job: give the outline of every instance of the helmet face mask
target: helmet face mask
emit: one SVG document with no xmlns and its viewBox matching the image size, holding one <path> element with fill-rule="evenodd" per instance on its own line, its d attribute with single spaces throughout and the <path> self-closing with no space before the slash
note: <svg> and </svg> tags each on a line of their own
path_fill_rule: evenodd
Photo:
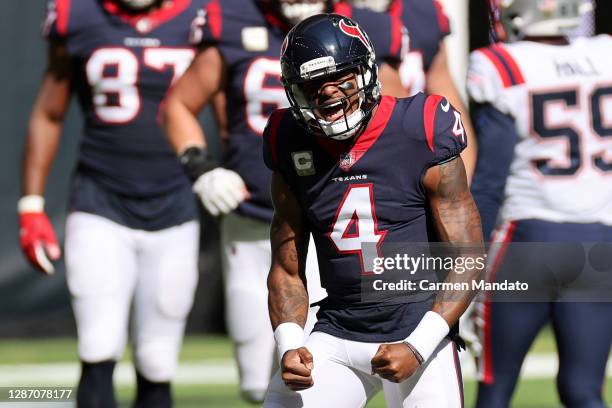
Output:
<svg viewBox="0 0 612 408">
<path fill-rule="evenodd" d="M 326 0 L 277 0 L 277 5 L 280 15 L 292 26 L 307 18 L 316 14 L 325 13 L 327 4 Z"/>
<path fill-rule="evenodd" d="M 496 4 L 499 9 L 501 23 L 508 41 L 515 41 L 527 37 L 561 37 L 567 35 L 568 31 L 580 25 L 582 15 L 587 12 L 583 4 L 581 7 L 581 0 L 496 0 Z"/>
<path fill-rule="evenodd" d="M 389 8 L 392 0 L 351 0 L 350 2 L 354 7 L 370 9 L 370 10 L 378 12 L 386 12 Z"/>
<path fill-rule="evenodd" d="M 374 51 L 368 38 L 356 23 L 344 17 L 332 14 L 314 16 L 299 24 L 287 35 L 281 57 L 282 79 L 294 115 L 300 124 L 310 132 L 317 135 L 342 140 L 352 137 L 365 127 L 380 99 L 380 89 Z"/>
<path fill-rule="evenodd" d="M 145 11 L 148 9 L 161 2 L 161 0 L 116 0 L 118 4 L 127 9 L 131 11 L 139 12 L 140 11 Z"/>
</svg>

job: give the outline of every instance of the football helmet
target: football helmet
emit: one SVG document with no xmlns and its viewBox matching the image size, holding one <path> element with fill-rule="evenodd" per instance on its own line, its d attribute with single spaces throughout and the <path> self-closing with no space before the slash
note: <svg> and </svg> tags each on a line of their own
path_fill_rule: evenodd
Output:
<svg viewBox="0 0 612 408">
<path fill-rule="evenodd" d="M 389 8 L 392 0 L 351 0 L 350 3 L 354 6 L 358 8 L 364 8 L 372 10 L 378 12 L 386 12 Z"/>
<path fill-rule="evenodd" d="M 519 40 L 525 37 L 552 37 L 565 36 L 569 30 L 575 28 L 580 25 L 582 15 L 588 12 L 587 8 L 588 4 L 582 4 L 581 0 L 494 0 L 499 12 L 499 18 L 505 32 L 506 40 L 511 41 Z"/>
<path fill-rule="evenodd" d="M 292 112 L 300 124 L 309 131 L 338 140 L 349 139 L 367 124 L 373 110 L 380 101 L 380 87 L 374 49 L 366 33 L 351 19 L 335 14 L 319 14 L 308 18 L 297 25 L 288 33 L 281 49 L 281 61 L 282 81 L 290 103 Z M 335 86 L 343 96 L 319 103 L 306 90 L 316 84 L 339 77 L 343 73 L 349 75 L 354 72 L 353 80 L 357 86 L 343 86 L 347 83 L 340 83 Z"/>
<path fill-rule="evenodd" d="M 161 3 L 161 0 L 116 0 L 118 4 L 125 8 L 129 10 L 136 11 L 144 11 L 152 7 L 157 4 Z"/>
</svg>

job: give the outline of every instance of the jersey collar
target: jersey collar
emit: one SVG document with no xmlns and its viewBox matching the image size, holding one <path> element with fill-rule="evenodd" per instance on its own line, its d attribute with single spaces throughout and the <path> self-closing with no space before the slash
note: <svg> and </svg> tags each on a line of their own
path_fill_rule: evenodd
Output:
<svg viewBox="0 0 612 408">
<path fill-rule="evenodd" d="M 138 14 L 129 13 L 124 10 L 113 0 L 103 0 L 103 8 L 109 13 L 116 16 L 133 27 L 137 31 L 142 34 L 150 32 L 159 26 L 172 19 L 186 9 L 190 4 L 192 0 L 173 0 L 169 5 L 163 5 L 159 8 L 152 11 Z"/>
<path fill-rule="evenodd" d="M 342 141 L 337 141 L 329 138 L 315 137 L 315 139 L 328 153 L 338 160 L 341 170 L 348 171 L 358 161 L 359 161 L 378 139 L 384 130 L 390 118 L 396 103 L 396 99 L 389 96 L 383 96 L 379 105 L 371 120 L 369 122 L 364 132 L 359 135 L 347 152 L 347 143 Z"/>
</svg>

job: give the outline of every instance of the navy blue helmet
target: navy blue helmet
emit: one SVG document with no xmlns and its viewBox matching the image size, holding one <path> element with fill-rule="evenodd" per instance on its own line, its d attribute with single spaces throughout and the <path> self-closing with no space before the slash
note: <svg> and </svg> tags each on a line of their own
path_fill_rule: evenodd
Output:
<svg viewBox="0 0 612 408">
<path fill-rule="evenodd" d="M 319 14 L 308 18 L 299 23 L 287 34 L 281 50 L 282 80 L 294 115 L 300 124 L 312 132 L 340 140 L 349 138 L 365 127 L 373 110 L 380 100 L 380 87 L 374 50 L 371 42 L 366 33 L 355 21 L 337 14 Z M 307 97 L 304 89 L 310 83 L 323 80 L 327 77 L 351 72 L 356 73 L 357 89 L 353 92 L 345 91 L 342 99 L 318 105 Z M 342 115 L 332 121 L 325 120 L 316 112 L 321 110 L 342 107 Z M 350 113 L 350 106 L 356 95 L 359 99 L 357 109 Z"/>
</svg>

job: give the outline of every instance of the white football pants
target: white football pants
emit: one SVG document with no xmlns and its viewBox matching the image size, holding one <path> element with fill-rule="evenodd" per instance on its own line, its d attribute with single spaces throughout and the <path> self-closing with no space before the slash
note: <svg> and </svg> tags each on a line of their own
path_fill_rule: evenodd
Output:
<svg viewBox="0 0 612 408">
<path fill-rule="evenodd" d="M 417 371 L 414 375 L 401 383 L 393 383 L 371 374 L 371 360 L 381 343 L 357 342 L 338 338 L 322 332 L 313 332 L 307 340 L 306 346 L 313 356 L 313 386 L 306 390 L 295 392 L 286 387 L 282 380 L 280 370 L 275 374 L 271 381 L 264 404 L 264 408 L 320 408 L 324 407 L 345 408 L 362 408 L 379 391 L 383 389 L 388 408 L 462 408 L 462 386 L 455 344 L 445 339 L 430 358 Z"/>
<path fill-rule="evenodd" d="M 199 225 L 197 221 L 190 221 L 181 225 L 154 232 L 130 229 L 100 216 L 81 212 L 73 212 L 67 217 L 65 249 L 68 287 L 72 296 L 72 305 L 78 331 L 78 353 L 81 360 L 90 363 L 121 359 L 127 338 L 130 310 L 132 306 L 131 334 L 135 363 L 139 372 L 150 381 L 159 382 L 170 381 L 175 374 L 187 315 L 191 308 L 198 277 L 197 265 L 199 238 Z"/>
<path fill-rule="evenodd" d="M 231 213 L 224 217 L 221 228 L 222 246 L 223 250 L 226 309 L 226 320 L 229 333 L 234 343 L 240 378 L 240 388 L 243 393 L 262 396 L 267 388 L 272 373 L 275 356 L 275 343 L 268 311 L 268 301 L 267 278 L 271 263 L 271 250 L 269 238 L 270 227 L 267 223 Z M 306 271 L 310 304 L 320 300 L 326 296 L 326 292 L 321 288 L 315 249 L 311 238 L 309 247 Z M 305 329 L 309 333 L 316 321 L 316 311 L 311 310 Z"/>
</svg>

